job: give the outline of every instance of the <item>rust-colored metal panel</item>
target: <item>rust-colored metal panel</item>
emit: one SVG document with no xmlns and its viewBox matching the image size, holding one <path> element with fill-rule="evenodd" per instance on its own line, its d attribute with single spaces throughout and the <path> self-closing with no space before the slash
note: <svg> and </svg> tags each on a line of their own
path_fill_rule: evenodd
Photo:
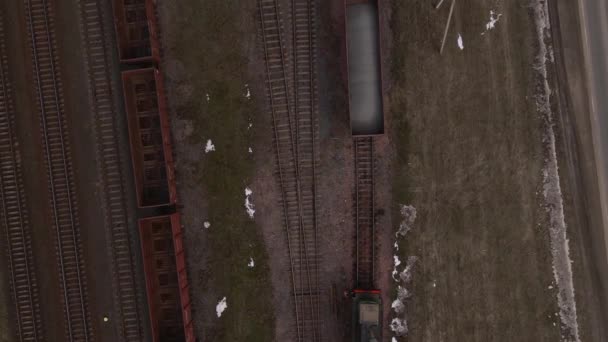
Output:
<svg viewBox="0 0 608 342">
<path fill-rule="evenodd" d="M 169 199 L 172 204 L 177 202 L 177 191 L 174 160 L 173 155 L 171 133 L 171 129 L 168 114 L 168 109 L 164 84 L 164 78 L 161 72 L 157 69 L 155 69 L 155 77 L 157 88 L 157 95 L 160 119 L 163 139 L 164 153 L 169 194 Z"/>
<path fill-rule="evenodd" d="M 132 159 L 138 203 L 138 207 L 150 207 L 173 204 L 177 201 L 174 167 L 171 144 L 169 124 L 166 109 L 166 104 L 163 84 L 158 70 L 151 68 L 122 72 L 124 97 L 128 124 Z"/>
<path fill-rule="evenodd" d="M 178 280 L 172 227 L 178 214 L 167 216 L 162 216 L 140 219 L 139 225 L 146 282 L 146 286 L 153 342 L 178 341 L 194 342 L 189 302 L 189 297 L 184 298 L 188 301 L 187 310 L 184 310 L 183 295 L 183 288 L 180 280 Z"/>
<path fill-rule="evenodd" d="M 191 305 L 189 291 L 189 286 L 185 258 L 185 252 L 183 248 L 183 236 L 181 226 L 180 216 L 178 213 L 171 215 L 171 222 L 175 252 L 175 256 L 176 268 L 178 276 L 178 282 L 180 290 L 180 299 L 182 312 L 185 337 L 187 342 L 194 342 L 195 340 L 193 325 L 191 314 Z"/>
<path fill-rule="evenodd" d="M 148 19 L 148 25 L 149 29 L 150 39 L 151 54 L 153 59 L 158 63 L 160 62 L 161 51 L 160 50 L 160 35 L 158 22 L 156 10 L 156 0 L 146 0 L 146 11 Z"/>
<path fill-rule="evenodd" d="M 119 57 L 122 63 L 131 63 L 151 61 L 158 61 L 160 54 L 155 8 L 153 0 L 113 0 L 113 4 L 115 23 L 115 27 L 119 51 Z"/>
</svg>

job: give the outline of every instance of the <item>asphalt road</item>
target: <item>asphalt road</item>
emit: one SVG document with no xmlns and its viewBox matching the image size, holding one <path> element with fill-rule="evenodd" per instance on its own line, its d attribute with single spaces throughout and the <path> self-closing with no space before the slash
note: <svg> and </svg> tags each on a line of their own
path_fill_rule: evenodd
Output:
<svg viewBox="0 0 608 342">
<path fill-rule="evenodd" d="M 608 252 L 608 128 L 608 6 L 605 1 L 587 0 L 579 0 L 579 11 L 581 27 L 582 41 L 584 52 L 585 69 L 587 70 L 587 84 L 589 96 L 591 131 L 596 162 L 602 221 L 604 230 L 604 244 Z"/>
</svg>

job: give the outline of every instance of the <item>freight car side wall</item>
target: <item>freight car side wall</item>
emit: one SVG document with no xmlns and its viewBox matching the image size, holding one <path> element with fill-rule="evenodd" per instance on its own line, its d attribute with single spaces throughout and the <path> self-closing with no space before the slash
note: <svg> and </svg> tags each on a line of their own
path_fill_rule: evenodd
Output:
<svg viewBox="0 0 608 342">
<path fill-rule="evenodd" d="M 193 323 L 191 313 L 191 304 L 189 292 L 189 286 L 186 266 L 185 251 L 183 245 L 183 237 L 180 216 L 178 213 L 171 215 L 171 225 L 172 229 L 175 255 L 176 270 L 178 275 L 178 282 L 180 293 L 180 298 L 186 342 L 195 342 Z"/>
<path fill-rule="evenodd" d="M 155 77 L 157 93 L 157 97 L 159 112 L 163 141 L 163 147 L 169 196 L 169 203 L 172 204 L 177 203 L 177 190 L 173 152 L 171 134 L 171 130 L 168 112 L 169 114 L 163 76 L 159 69 L 155 69 Z"/>
</svg>

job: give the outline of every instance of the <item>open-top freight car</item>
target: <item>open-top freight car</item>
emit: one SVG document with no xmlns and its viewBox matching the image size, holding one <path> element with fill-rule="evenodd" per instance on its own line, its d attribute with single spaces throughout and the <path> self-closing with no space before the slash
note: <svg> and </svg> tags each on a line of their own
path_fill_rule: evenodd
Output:
<svg viewBox="0 0 608 342">
<path fill-rule="evenodd" d="M 166 103 L 162 78 L 159 71 L 153 68 L 148 68 L 122 72 L 123 86 L 131 149 L 137 197 L 139 207 L 150 207 L 175 204 L 177 195 L 175 182 L 174 167 L 170 137 L 170 129 L 167 114 Z"/>
<path fill-rule="evenodd" d="M 126 63 L 149 62 L 154 61 L 158 62 L 160 57 L 160 49 L 154 1 L 150 0 L 113 0 L 113 5 L 116 35 L 118 44 L 119 57 L 122 63 Z"/>
<path fill-rule="evenodd" d="M 347 76 L 348 80 L 347 85 L 348 89 L 351 132 L 353 136 L 369 136 L 380 135 L 384 133 L 384 123 L 380 40 L 379 9 L 377 0 L 345 0 L 345 22 Z"/>
<path fill-rule="evenodd" d="M 184 254 L 181 225 L 178 214 L 146 218 L 139 220 L 139 227 L 146 281 L 146 286 L 153 342 L 195 342 L 191 314 L 189 288 L 186 272 L 185 258 Z"/>
</svg>

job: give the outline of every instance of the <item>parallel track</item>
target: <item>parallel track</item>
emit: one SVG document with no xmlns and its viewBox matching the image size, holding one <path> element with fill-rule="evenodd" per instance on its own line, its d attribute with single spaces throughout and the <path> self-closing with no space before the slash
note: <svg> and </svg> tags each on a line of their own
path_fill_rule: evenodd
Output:
<svg viewBox="0 0 608 342">
<path fill-rule="evenodd" d="M 87 300 L 87 294 L 84 259 L 82 255 L 73 171 L 72 167 L 67 125 L 64 110 L 61 78 L 58 66 L 54 26 L 54 16 L 51 12 L 50 3 L 45 0 L 24 0 L 26 12 L 26 20 L 31 51 L 34 82 L 40 116 L 42 140 L 47 173 L 52 225 L 55 231 L 55 242 L 64 315 L 66 341 L 88 341 L 92 339 L 92 332 Z"/>
<path fill-rule="evenodd" d="M 374 215 L 374 183 L 373 174 L 374 170 L 373 159 L 373 141 L 371 137 L 354 138 L 355 154 L 355 178 L 356 188 L 355 192 L 356 250 L 356 287 L 364 289 L 374 289 L 374 260 L 375 256 L 374 245 L 374 233 L 375 228 Z"/>
<path fill-rule="evenodd" d="M 283 208 L 291 270 L 292 290 L 294 300 L 297 336 L 297 341 L 321 341 L 321 332 L 319 312 L 320 298 L 318 275 L 319 262 L 316 243 L 317 239 L 315 179 L 315 148 L 316 130 L 314 74 L 314 43 L 312 15 L 314 9 L 310 0 L 293 0 L 293 19 L 294 67 L 290 69 L 284 40 L 281 13 L 277 0 L 258 0 L 266 63 L 267 87 L 274 127 L 275 141 L 275 149 L 277 154 L 278 172 L 282 195 L 281 200 Z M 291 76 L 295 85 L 293 95 L 290 89 Z"/>
<path fill-rule="evenodd" d="M 19 341 L 44 341 L 42 323 L 40 313 L 39 296 L 32 252 L 31 229 L 28 218 L 27 203 L 23 185 L 21 161 L 15 136 L 15 115 L 12 105 L 12 90 L 8 78 L 8 61 L 6 53 L 3 18 L 0 12 L 0 199 L 1 203 L 0 214 L 1 222 L 6 235 L 6 242 L 10 274 L 11 292 L 15 307 L 15 323 Z"/>
<path fill-rule="evenodd" d="M 106 51 L 113 51 L 108 42 L 103 8 L 98 0 L 80 0 L 81 20 L 81 29 L 85 51 L 85 63 L 88 72 L 89 88 L 89 97 L 92 112 L 95 118 L 95 132 L 98 146 L 97 159 L 100 169 L 106 230 L 111 249 L 111 265 L 113 277 L 114 298 L 118 315 L 115 321 L 119 324 L 120 338 L 124 341 L 139 341 L 143 339 L 137 294 L 134 268 L 127 214 L 124 178 L 121 168 L 121 157 L 118 140 L 116 119 L 117 115 L 115 108 L 110 75 L 110 57 Z"/>
</svg>

